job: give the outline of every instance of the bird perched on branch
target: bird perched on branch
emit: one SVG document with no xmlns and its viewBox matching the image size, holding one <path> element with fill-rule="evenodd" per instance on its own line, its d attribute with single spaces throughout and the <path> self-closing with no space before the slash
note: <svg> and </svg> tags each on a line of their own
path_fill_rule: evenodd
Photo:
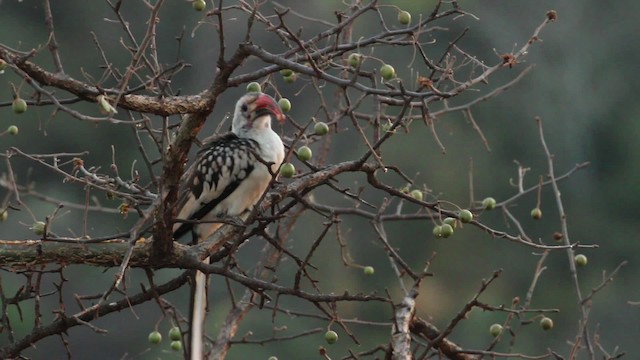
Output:
<svg viewBox="0 0 640 360">
<path fill-rule="evenodd" d="M 173 228 L 175 240 L 190 232 L 195 242 L 201 242 L 214 233 L 223 224 L 214 222 L 225 216 L 239 216 L 251 209 L 264 193 L 283 160 L 285 153 L 283 144 L 280 138 L 271 128 L 272 118 L 284 123 L 285 118 L 275 100 L 268 95 L 257 92 L 244 95 L 236 103 L 231 132 L 214 138 L 207 142 L 198 153 L 197 159 L 186 173 L 179 199 L 178 220 L 189 220 L 185 222 L 177 221 Z M 196 271 L 192 309 L 191 340 L 191 359 L 201 359 L 203 355 L 203 326 L 206 304 L 206 275 Z"/>
</svg>

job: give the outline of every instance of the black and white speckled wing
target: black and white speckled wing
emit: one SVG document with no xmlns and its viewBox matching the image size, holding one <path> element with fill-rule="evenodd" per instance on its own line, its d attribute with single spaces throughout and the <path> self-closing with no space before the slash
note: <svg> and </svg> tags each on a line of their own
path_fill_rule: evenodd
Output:
<svg viewBox="0 0 640 360">
<path fill-rule="evenodd" d="M 191 168 L 183 188 L 179 202 L 180 209 L 177 218 L 185 220 L 204 221 L 210 221 L 223 216 L 237 216 L 255 204 L 268 185 L 270 178 L 267 168 L 256 159 L 255 153 L 260 150 L 258 143 L 252 139 L 240 138 L 230 133 L 214 139 L 200 150 L 196 161 Z M 215 230 L 219 225 L 211 224 L 176 223 L 174 227 L 174 236 L 176 240 L 192 229 L 199 236 L 207 236 Z M 264 175 L 265 170 L 268 176 Z"/>
</svg>

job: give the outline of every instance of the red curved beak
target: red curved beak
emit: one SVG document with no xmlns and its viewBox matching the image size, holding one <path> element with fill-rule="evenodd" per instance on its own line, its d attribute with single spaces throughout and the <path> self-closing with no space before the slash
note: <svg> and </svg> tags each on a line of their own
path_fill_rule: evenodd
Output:
<svg viewBox="0 0 640 360">
<path fill-rule="evenodd" d="M 270 96 L 266 94 L 261 94 L 255 102 L 256 106 L 256 110 L 261 109 L 265 109 L 272 113 L 281 124 L 285 123 L 286 117 L 282 112 L 276 101 Z"/>
</svg>

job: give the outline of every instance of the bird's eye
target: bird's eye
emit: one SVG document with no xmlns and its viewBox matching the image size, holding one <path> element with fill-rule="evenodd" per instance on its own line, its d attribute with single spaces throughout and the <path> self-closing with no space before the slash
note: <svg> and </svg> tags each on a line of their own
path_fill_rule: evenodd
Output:
<svg viewBox="0 0 640 360">
<path fill-rule="evenodd" d="M 242 104 L 241 107 L 241 111 L 243 112 L 245 112 L 249 109 L 248 108 L 247 104 Z"/>
</svg>

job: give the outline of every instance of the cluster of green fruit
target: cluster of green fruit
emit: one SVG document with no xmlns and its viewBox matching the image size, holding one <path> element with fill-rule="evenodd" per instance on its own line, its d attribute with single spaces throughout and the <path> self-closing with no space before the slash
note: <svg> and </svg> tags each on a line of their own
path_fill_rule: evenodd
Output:
<svg viewBox="0 0 640 360">
<path fill-rule="evenodd" d="M 379 68 L 379 72 L 382 77 L 386 80 L 390 80 L 396 77 L 396 73 L 394 67 L 390 65 L 385 63 Z M 347 61 L 349 65 L 354 68 L 358 68 L 362 63 L 364 59 L 363 55 L 359 53 L 351 53 L 348 58 Z M 398 13 L 398 22 L 404 25 L 407 25 L 411 23 L 411 15 L 408 11 L 400 10 Z"/>
<path fill-rule="evenodd" d="M 283 69 L 279 71 L 281 72 L 280 73 L 283 77 L 284 81 L 288 83 L 292 83 L 296 81 L 297 77 L 296 73 L 289 69 Z M 261 92 L 261 85 L 257 82 L 251 82 L 247 85 L 246 90 L 248 92 Z"/>
<path fill-rule="evenodd" d="M 473 219 L 473 214 L 470 210 L 465 209 L 458 211 L 458 219 L 451 217 L 447 217 L 443 220 L 441 224 L 434 226 L 432 233 L 435 237 L 440 238 L 447 238 L 453 235 L 454 231 L 457 225 L 458 220 L 463 223 L 470 223 Z M 423 201 L 424 197 L 423 191 L 416 189 L 411 190 L 407 187 L 403 188 L 400 191 L 411 196 L 413 198 L 419 201 Z"/>
<path fill-rule="evenodd" d="M 280 171 L 280 175 L 285 178 L 292 178 L 295 174 L 295 167 L 291 162 L 287 162 L 281 165 Z M 296 154 L 299 160 L 304 161 L 309 161 L 312 157 L 312 150 L 307 146 L 300 146 L 297 151 Z"/>
<path fill-rule="evenodd" d="M 432 233 L 435 237 L 440 238 L 447 238 L 453 235 L 454 230 L 457 226 L 458 221 L 465 223 L 470 223 L 473 219 L 473 214 L 468 209 L 464 209 L 458 212 L 458 219 L 451 217 L 446 217 L 442 222 L 442 224 L 434 226 Z"/>
<path fill-rule="evenodd" d="M 290 162 L 286 162 L 281 166 L 279 174 L 284 178 L 290 178 L 294 176 L 296 170 L 294 165 Z M 309 161 L 312 157 L 312 151 L 309 147 L 305 145 L 298 148 L 296 155 L 300 161 Z"/>
<path fill-rule="evenodd" d="M 28 106 L 25 100 L 19 97 L 16 97 L 12 103 L 12 109 L 15 114 L 22 114 L 26 112 L 28 107 Z M 11 135 L 17 135 L 19 131 L 19 128 L 15 125 L 10 125 L 5 132 Z"/>
<path fill-rule="evenodd" d="M 553 328 L 554 324 L 552 319 L 548 317 L 544 316 L 540 320 L 539 324 L 542 329 L 546 331 L 546 330 L 550 330 Z M 496 337 L 497 337 L 502 334 L 503 330 L 503 326 L 499 324 L 496 323 L 491 325 L 489 329 L 491 336 Z"/>
<path fill-rule="evenodd" d="M 313 154 L 311 149 L 308 146 L 304 145 L 297 149 L 296 154 L 297 158 L 301 161 L 305 162 L 311 160 Z M 291 162 L 287 162 L 281 165 L 280 171 L 280 175 L 285 178 L 292 178 L 295 174 L 295 167 Z M 323 122 L 317 122 L 314 127 L 314 131 L 315 135 L 322 136 L 326 135 L 329 131 L 329 128 L 327 124 Z"/>
<path fill-rule="evenodd" d="M 175 326 L 170 329 L 169 333 L 169 337 L 171 340 L 170 346 L 172 350 L 177 351 L 182 351 L 182 335 L 179 327 Z M 148 337 L 148 341 L 153 344 L 158 344 L 162 341 L 162 337 L 161 333 L 156 330 L 151 332 Z"/>
<path fill-rule="evenodd" d="M 482 200 L 482 207 L 486 210 L 493 210 L 497 205 L 497 204 L 496 200 L 492 197 L 488 197 Z M 534 220 L 538 220 L 542 218 L 542 213 L 541 209 L 537 206 L 531 210 L 530 215 Z"/>
<path fill-rule="evenodd" d="M 396 77 L 396 73 L 394 67 L 388 64 L 384 63 L 379 69 L 380 75 L 386 80 L 390 80 Z M 353 53 L 349 55 L 347 60 L 348 64 L 353 68 L 357 68 L 361 65 L 364 60 L 364 56 L 359 53 Z"/>
<path fill-rule="evenodd" d="M 487 210 L 493 210 L 496 206 L 496 200 L 491 197 L 486 197 L 482 202 L 482 206 Z M 583 254 L 579 254 L 574 257 L 575 264 L 579 266 L 586 266 L 588 261 L 587 257 Z M 538 220 L 542 218 L 542 210 L 537 206 L 531 210 L 530 214 L 533 220 Z M 563 234 L 559 233 L 554 233 L 554 239 L 558 241 L 563 240 Z M 434 235 L 436 230 L 434 228 Z"/>
</svg>

